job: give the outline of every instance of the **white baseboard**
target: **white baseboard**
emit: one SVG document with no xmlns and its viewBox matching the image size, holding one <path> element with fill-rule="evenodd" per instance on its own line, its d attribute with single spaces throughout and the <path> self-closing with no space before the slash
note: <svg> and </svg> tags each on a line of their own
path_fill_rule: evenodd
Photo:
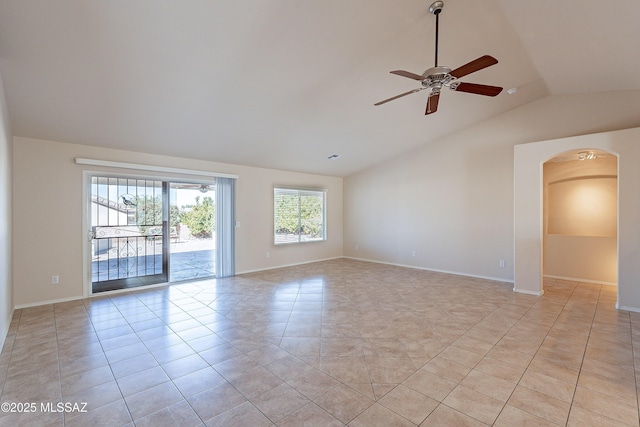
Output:
<svg viewBox="0 0 640 427">
<path fill-rule="evenodd" d="M 640 308 L 625 306 L 619 306 L 617 302 L 616 304 L 616 309 L 621 310 L 623 310 L 633 312 L 640 312 Z"/>
<path fill-rule="evenodd" d="M 265 271 L 273 270 L 283 268 L 296 266 L 326 261 L 345 258 L 346 257 L 339 256 L 338 257 L 334 257 L 322 259 L 307 261 L 296 263 L 280 265 L 257 269 L 251 270 L 247 270 L 240 272 L 236 272 L 236 275 L 246 274 L 251 273 Z"/>
<path fill-rule="evenodd" d="M 70 297 L 58 299 L 42 301 L 32 303 L 17 305 L 16 304 L 15 309 L 21 309 L 40 306 L 59 303 L 71 301 L 75 300 L 84 299 L 84 297 L 82 296 L 77 296 L 73 297 Z"/>
<path fill-rule="evenodd" d="M 616 282 L 614 282 L 598 281 L 589 279 L 569 277 L 562 276 L 550 275 L 546 274 L 542 276 L 545 278 L 557 279 L 571 281 L 575 281 L 585 283 L 589 283 L 603 285 L 618 287 Z"/>
<path fill-rule="evenodd" d="M 508 283 L 514 283 L 514 281 L 510 279 L 499 278 L 495 277 L 478 275 L 471 274 L 452 271 L 429 268 L 411 265 L 401 264 L 368 259 L 345 256 L 341 258 L 356 260 L 359 261 L 370 262 L 414 269 L 448 274 L 483 279 L 487 280 L 498 281 Z"/>
<path fill-rule="evenodd" d="M 525 290 L 519 289 L 514 286 L 513 291 L 517 293 L 519 293 L 536 296 L 541 296 L 544 294 L 544 290 L 538 291 L 540 292 Z"/>
</svg>

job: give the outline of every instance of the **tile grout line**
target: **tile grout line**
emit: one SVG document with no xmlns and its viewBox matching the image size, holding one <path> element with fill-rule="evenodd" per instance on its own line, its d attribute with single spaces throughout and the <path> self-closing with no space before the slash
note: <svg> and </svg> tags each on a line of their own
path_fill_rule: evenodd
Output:
<svg viewBox="0 0 640 427">
<path fill-rule="evenodd" d="M 578 370 L 578 375 L 572 396 L 566 421 L 565 420 L 565 425 L 567 425 L 569 421 L 574 404 L 575 396 L 577 392 L 578 387 L 578 383 L 582 372 L 582 368 L 591 336 L 591 332 L 593 329 L 593 324 L 596 317 L 597 310 L 597 306 L 601 295 L 602 295 L 602 285 L 600 285 L 593 314 L 590 324 L 589 329 L 589 333 L 587 338 L 587 342 L 585 343 L 584 350 Z M 578 285 L 576 284 L 572 293 L 572 298 Z"/>
<path fill-rule="evenodd" d="M 525 312 L 503 333 L 501 337 L 483 356 L 469 371 L 461 380 L 457 382 L 455 387 L 448 393 L 446 394 L 434 409 L 425 419 L 441 405 L 443 405 L 455 411 L 460 412 L 460 411 L 445 404 L 444 401 L 456 387 L 461 385 L 464 380 L 478 365 L 488 354 L 492 350 L 498 345 L 498 344 L 517 324 L 538 302 L 543 297 L 540 297 L 536 303 L 529 306 Z M 469 328 L 430 359 L 430 361 L 434 359 L 450 347 L 454 345 L 459 339 L 463 337 L 474 327 L 497 311 L 509 301 L 505 301 Z M 496 420 L 506 405 L 508 400 L 506 400 L 502 408 L 496 417 Z M 467 414 L 464 414 L 482 423 L 482 421 Z M 430 362 L 425 362 L 418 370 L 425 366 Z M 480 392 L 477 392 L 491 398 L 492 397 Z M 462 348 L 463 350 L 470 351 L 466 349 Z M 526 369 L 521 376 L 523 376 Z M 491 344 L 488 341 L 487 344 Z M 445 357 L 445 359 L 450 360 Z M 439 376 L 438 374 L 433 374 Z M 453 361 L 451 362 L 458 363 Z M 401 383 L 397 385 L 403 384 Z"/>
<path fill-rule="evenodd" d="M 635 348 L 633 334 L 633 322 L 631 318 L 631 312 L 629 312 L 630 339 L 631 343 L 631 354 L 633 359 L 634 373 L 634 378 L 635 390 L 636 400 L 637 418 L 640 419 L 640 405 L 638 402 L 638 381 L 637 374 L 638 376 L 637 367 L 637 363 L 635 355 Z"/>
<path fill-rule="evenodd" d="M 564 304 L 562 309 L 557 314 L 553 323 L 549 328 L 537 350 L 536 349 L 536 354 L 533 355 L 527 365 L 524 369 L 514 388 L 505 402 L 492 424 L 493 426 L 498 419 L 507 405 L 509 400 L 515 391 L 518 386 L 519 386 L 523 376 L 524 376 L 536 355 L 540 347 L 548 335 L 549 331 L 553 328 L 553 326 L 557 321 L 558 318 L 566 306 L 569 301 L 571 297 L 571 295 Z M 544 298 L 544 296 L 540 296 L 535 304 L 531 305 L 523 315 L 505 332 L 501 338 L 492 348 L 493 350 L 498 344 L 519 322 Z M 577 283 L 572 290 L 572 296 L 576 289 Z M 476 366 L 481 362 L 479 362 L 474 366 Z M 459 384 L 464 380 L 462 379 Z M 525 354 L 527 353 L 522 353 Z M 526 386 L 521 386 L 524 387 Z M 534 415 L 536 414 L 531 414 Z M 545 420 L 548 421 L 550 420 Z"/>
</svg>

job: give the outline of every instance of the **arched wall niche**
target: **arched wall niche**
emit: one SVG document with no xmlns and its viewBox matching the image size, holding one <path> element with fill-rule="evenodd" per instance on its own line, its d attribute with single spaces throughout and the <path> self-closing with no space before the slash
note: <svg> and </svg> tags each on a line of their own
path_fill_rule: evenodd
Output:
<svg viewBox="0 0 640 427">
<path fill-rule="evenodd" d="M 543 166 L 545 162 L 563 153 L 587 149 L 602 150 L 618 157 L 618 294 L 617 308 L 640 312 L 640 167 L 640 128 L 629 129 L 518 145 L 514 146 L 514 291 L 528 294 L 543 295 L 543 247 L 544 219 Z"/>
</svg>

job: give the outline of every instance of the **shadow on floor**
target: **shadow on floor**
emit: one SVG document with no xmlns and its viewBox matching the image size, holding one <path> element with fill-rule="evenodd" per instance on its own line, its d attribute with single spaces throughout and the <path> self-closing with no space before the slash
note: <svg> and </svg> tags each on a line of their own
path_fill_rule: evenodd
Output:
<svg viewBox="0 0 640 427">
<path fill-rule="evenodd" d="M 162 266 L 162 258 L 160 254 L 137 257 L 126 257 L 92 262 L 92 286 L 93 294 L 106 291 L 131 288 L 167 282 Z M 199 250 L 174 253 L 170 255 L 170 270 L 169 281 L 173 282 L 206 278 L 215 276 L 215 250 Z"/>
</svg>

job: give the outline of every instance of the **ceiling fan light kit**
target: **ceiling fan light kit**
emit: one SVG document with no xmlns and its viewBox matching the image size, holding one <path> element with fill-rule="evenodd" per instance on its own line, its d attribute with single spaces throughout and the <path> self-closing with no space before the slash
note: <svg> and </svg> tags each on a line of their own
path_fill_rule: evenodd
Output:
<svg viewBox="0 0 640 427">
<path fill-rule="evenodd" d="M 397 75 L 419 81 L 421 82 L 422 87 L 404 93 L 387 99 L 374 104 L 376 106 L 381 105 L 399 98 L 424 90 L 429 89 L 430 91 L 427 101 L 427 107 L 424 115 L 435 113 L 437 110 L 440 94 L 443 87 L 447 87 L 454 91 L 463 92 L 492 97 L 496 96 L 504 89 L 501 87 L 461 82 L 457 79 L 472 73 L 483 69 L 498 63 L 496 59 L 488 55 L 484 55 L 462 66 L 452 70 L 450 67 L 438 65 L 439 16 L 444 6 L 444 1 L 436 1 L 430 5 L 429 12 L 436 16 L 435 51 L 435 65 L 419 75 L 414 73 L 402 70 L 391 71 L 391 73 Z"/>
</svg>

